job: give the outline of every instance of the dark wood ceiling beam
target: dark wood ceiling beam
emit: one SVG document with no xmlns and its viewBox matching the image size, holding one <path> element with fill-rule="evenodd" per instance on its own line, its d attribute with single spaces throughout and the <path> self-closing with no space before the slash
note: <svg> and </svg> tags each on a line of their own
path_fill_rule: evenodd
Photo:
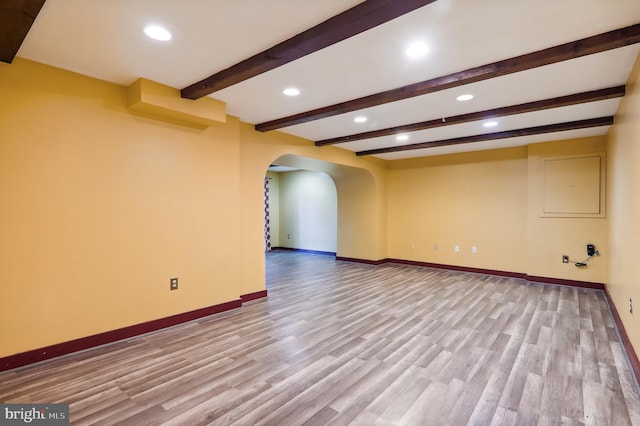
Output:
<svg viewBox="0 0 640 426">
<path fill-rule="evenodd" d="M 477 67 L 375 94 L 336 104 L 257 124 L 254 128 L 259 131 L 267 131 L 299 124 L 397 101 L 510 74 L 564 61 L 575 58 L 622 47 L 640 42 L 640 23 L 627 27 L 530 53 Z"/>
<path fill-rule="evenodd" d="M 0 0 L 0 61 L 8 63 L 12 63 L 37 16 L 46 0 Z"/>
<path fill-rule="evenodd" d="M 442 127 L 474 121 L 544 110 L 585 103 L 610 99 L 625 96 L 625 85 L 585 92 L 537 101 L 493 109 L 447 117 L 371 131 L 322 140 L 314 142 L 316 146 L 322 146 L 350 142 L 378 137 Z"/>
<path fill-rule="evenodd" d="M 404 151 L 421 149 L 478 142 L 501 139 L 543 134 L 548 133 L 597 127 L 611 125 L 613 124 L 613 116 L 605 117 L 553 124 L 527 128 L 462 137 L 442 140 L 418 143 L 401 146 L 397 146 L 356 152 L 356 156 L 362 156 Z"/>
<path fill-rule="evenodd" d="M 367 0 L 331 18 L 270 48 L 206 78 L 181 90 L 182 98 L 196 99 L 200 98 L 268 71 L 351 37 L 436 1 L 436 0 Z"/>
</svg>

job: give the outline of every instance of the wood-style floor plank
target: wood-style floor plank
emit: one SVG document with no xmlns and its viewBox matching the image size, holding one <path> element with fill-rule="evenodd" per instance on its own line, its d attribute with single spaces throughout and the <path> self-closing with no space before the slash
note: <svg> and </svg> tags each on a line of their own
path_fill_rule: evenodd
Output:
<svg viewBox="0 0 640 426">
<path fill-rule="evenodd" d="M 71 424 L 78 425 L 421 425 L 640 425 L 640 397 L 602 291 L 538 284 L 502 277 L 391 264 L 376 266 L 337 261 L 329 256 L 277 251 L 266 254 L 268 298 L 254 301 L 237 310 L 219 314 L 173 328 L 0 374 L 0 401 L 10 403 L 70 403 Z"/>
</svg>

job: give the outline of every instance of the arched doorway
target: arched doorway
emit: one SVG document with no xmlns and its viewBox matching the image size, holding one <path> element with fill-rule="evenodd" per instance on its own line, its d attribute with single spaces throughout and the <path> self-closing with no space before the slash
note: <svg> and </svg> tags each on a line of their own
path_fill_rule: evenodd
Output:
<svg viewBox="0 0 640 426">
<path fill-rule="evenodd" d="M 240 235 L 243 261 L 239 274 L 242 294 L 262 293 L 265 288 L 264 205 L 264 180 L 270 165 L 279 165 L 312 172 L 322 172 L 329 176 L 334 183 L 337 197 L 336 258 L 361 259 L 367 261 L 376 261 L 384 258 L 386 254 L 385 205 L 385 183 L 381 168 L 364 162 L 360 165 L 361 160 L 349 157 L 342 159 L 342 152 L 325 151 L 333 154 L 322 160 L 303 156 L 308 147 L 301 148 L 298 154 L 289 153 L 278 156 L 269 156 L 267 146 L 255 143 L 250 150 L 253 162 L 247 161 L 247 167 L 241 175 L 241 186 L 246 194 L 252 194 L 241 200 L 243 223 Z M 317 154 L 316 150 L 312 149 L 309 155 Z M 334 158 L 343 163 L 334 163 Z"/>
<path fill-rule="evenodd" d="M 265 251 L 269 252 L 271 248 L 301 250 L 335 255 L 337 251 L 337 228 L 338 216 L 336 187 L 332 178 L 324 172 L 312 171 L 280 166 L 270 166 L 265 179 Z"/>
<path fill-rule="evenodd" d="M 282 166 L 294 169 L 315 172 L 322 172 L 329 176 L 335 185 L 337 198 L 337 234 L 336 255 L 340 257 L 368 260 L 376 260 L 384 257 L 384 247 L 386 240 L 384 225 L 384 191 L 376 183 L 371 173 L 366 169 L 339 164 L 292 154 L 287 154 L 279 157 L 271 162 L 272 165 Z"/>
</svg>

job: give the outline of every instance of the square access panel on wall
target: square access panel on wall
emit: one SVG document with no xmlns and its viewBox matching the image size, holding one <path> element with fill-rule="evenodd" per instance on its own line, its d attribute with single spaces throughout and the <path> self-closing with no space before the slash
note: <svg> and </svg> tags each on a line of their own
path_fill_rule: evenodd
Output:
<svg viewBox="0 0 640 426">
<path fill-rule="evenodd" d="M 542 216 L 549 217 L 604 217 L 604 153 L 543 158 L 544 165 L 543 169 L 544 177 L 544 196 Z"/>
</svg>

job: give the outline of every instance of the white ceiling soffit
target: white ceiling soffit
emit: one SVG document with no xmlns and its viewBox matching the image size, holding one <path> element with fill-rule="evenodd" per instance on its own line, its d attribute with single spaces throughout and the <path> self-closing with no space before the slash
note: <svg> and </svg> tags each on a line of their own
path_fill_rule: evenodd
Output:
<svg viewBox="0 0 640 426">
<path fill-rule="evenodd" d="M 353 37 L 210 95 L 227 103 L 229 113 L 254 124 L 285 117 L 544 49 L 640 23 L 640 0 L 484 0 L 440 0 Z M 362 2 L 342 0 L 191 0 L 185 3 L 166 0 L 113 0 L 107 1 L 47 0 L 17 55 L 126 86 L 141 76 L 180 89 L 256 54 Z M 589 91 L 624 84 L 640 49 L 636 44 L 501 77 L 280 129 L 313 141 Z M 499 128 L 522 128 L 614 114 L 620 99 L 615 99 L 501 118 Z M 376 154 L 379 158 L 394 159 L 510 146 L 604 133 L 608 127 L 600 127 L 444 147 Z M 472 122 L 412 133 L 406 144 L 498 131 L 478 127 L 479 123 Z M 335 145 L 355 151 L 398 145 L 392 136 Z M 141 29 L 151 23 L 164 25 L 174 37 L 165 44 L 147 38 Z M 412 60 L 404 54 L 408 44 L 419 40 L 430 46 L 426 57 Z M 300 97 L 284 97 L 281 90 L 294 86 L 301 91 Z M 455 96 L 469 92 L 476 97 L 469 102 L 457 102 Z M 355 115 L 366 115 L 367 123 L 353 123 Z"/>
</svg>

